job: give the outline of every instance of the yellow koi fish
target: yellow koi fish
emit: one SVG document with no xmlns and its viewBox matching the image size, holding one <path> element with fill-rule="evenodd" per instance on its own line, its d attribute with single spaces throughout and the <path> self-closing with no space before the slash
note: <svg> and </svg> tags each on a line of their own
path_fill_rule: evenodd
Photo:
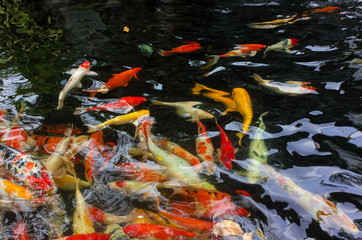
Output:
<svg viewBox="0 0 362 240">
<path fill-rule="evenodd" d="M 108 126 L 113 125 L 118 125 L 130 123 L 134 122 L 139 118 L 143 116 L 148 116 L 149 114 L 149 110 L 142 110 L 135 112 L 124 115 L 119 116 L 109 120 L 101 124 L 97 125 L 85 125 L 87 126 L 91 129 L 87 131 L 89 132 L 87 133 L 92 133 L 96 131 L 100 130 Z"/>
<path fill-rule="evenodd" d="M 31 192 L 27 189 L 19 185 L 7 180 L 3 179 L 0 178 L 0 195 L 3 199 L 4 196 L 14 198 L 25 200 L 28 200 L 32 198 L 33 196 Z"/>
</svg>

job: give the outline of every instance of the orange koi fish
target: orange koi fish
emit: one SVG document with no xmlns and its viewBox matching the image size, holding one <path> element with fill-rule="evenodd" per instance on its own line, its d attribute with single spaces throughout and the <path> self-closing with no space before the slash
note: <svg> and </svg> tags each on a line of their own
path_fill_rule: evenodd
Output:
<svg viewBox="0 0 362 240">
<path fill-rule="evenodd" d="M 35 150 L 41 153 L 43 153 L 50 154 L 54 152 L 58 143 L 64 138 L 62 137 L 49 136 L 45 136 L 33 134 L 30 136 L 36 141 Z"/>
<path fill-rule="evenodd" d="M 289 53 L 291 48 L 297 46 L 297 44 L 299 40 L 297 39 L 286 39 L 270 46 L 268 46 L 264 52 L 264 56 L 266 56 L 266 52 L 273 50 L 274 51 L 279 51 L 283 52 L 284 51 L 288 53 Z"/>
<path fill-rule="evenodd" d="M 146 101 L 146 98 L 142 97 L 122 97 L 120 100 L 108 103 L 103 105 L 87 108 L 76 108 L 76 109 L 73 113 L 74 115 L 78 115 L 86 112 L 93 111 L 107 111 L 118 112 L 123 114 L 127 113 L 131 110 L 136 106 Z"/>
<path fill-rule="evenodd" d="M 248 25 L 250 28 L 259 29 L 270 29 L 285 25 L 291 24 L 299 20 L 301 20 L 297 18 L 292 17 L 288 18 L 282 19 L 277 19 L 272 21 L 262 22 L 257 22 L 251 23 Z"/>
<path fill-rule="evenodd" d="M 196 234 L 178 229 L 155 224 L 149 224 L 143 223 L 145 224 L 131 224 L 127 226 L 122 230 L 132 238 L 149 239 L 169 240 L 174 239 L 183 239 L 192 237 L 196 236 Z"/>
<path fill-rule="evenodd" d="M 28 186 L 43 193 L 47 193 L 51 194 L 56 191 L 56 187 L 51 174 L 43 165 L 40 160 L 34 158 L 27 154 L 18 151 L 0 142 L 0 166 L 4 165 L 5 168 L 12 176 L 21 181 L 27 186 Z"/>
<path fill-rule="evenodd" d="M 196 139 L 196 150 L 197 154 L 200 158 L 200 159 L 203 163 L 205 169 L 207 173 L 211 175 L 215 172 L 215 163 L 213 160 L 213 156 L 214 148 L 212 144 L 211 140 L 207 134 L 205 126 L 198 120 L 197 119 L 198 131 L 198 136 Z"/>
<path fill-rule="evenodd" d="M 321 12 L 332 13 L 342 8 L 339 7 L 331 6 L 327 7 L 321 8 L 318 8 L 305 11 L 306 14 L 312 14 Z"/>
<path fill-rule="evenodd" d="M 193 167 L 196 172 L 201 172 L 203 169 L 202 165 L 200 163 L 199 159 L 195 156 L 178 145 L 172 142 L 164 140 L 154 140 L 154 141 L 159 147 L 172 153 L 184 159 L 190 163 Z"/>
<path fill-rule="evenodd" d="M 126 87 L 131 79 L 134 77 L 138 80 L 138 78 L 136 74 L 142 69 L 140 68 L 134 68 L 117 74 L 113 74 L 113 77 L 108 80 L 101 88 L 93 90 L 83 90 L 83 91 L 91 93 L 91 97 L 95 97 L 96 93 L 100 92 L 104 94 L 116 88 L 121 87 Z"/>
<path fill-rule="evenodd" d="M 304 86 L 310 84 L 310 82 L 289 81 L 285 83 L 277 82 L 272 80 L 268 80 L 262 79 L 259 75 L 255 74 L 251 75 L 259 84 L 263 86 L 271 89 L 278 93 L 285 94 L 292 96 L 303 95 L 305 94 L 316 93 L 316 88 L 311 86 Z"/>
<path fill-rule="evenodd" d="M 227 97 L 225 97 L 223 96 L 230 95 L 230 93 L 214 89 L 208 87 L 204 85 L 197 83 L 195 83 L 195 87 L 192 89 L 192 93 L 195 95 L 197 95 L 201 94 L 206 97 L 210 98 L 216 101 L 222 102 L 227 108 L 234 108 L 234 102 L 231 98 Z"/>
<path fill-rule="evenodd" d="M 35 131 L 40 132 L 58 134 L 63 134 L 70 128 L 71 124 L 68 124 L 59 123 L 55 124 L 44 124 L 39 127 L 40 128 L 35 129 Z M 72 135 L 75 135 L 82 134 L 82 130 L 81 129 L 77 127 L 72 125 Z"/>
<path fill-rule="evenodd" d="M 97 75 L 97 73 L 90 71 L 90 62 L 86 61 L 85 61 L 77 68 L 79 69 L 74 69 L 68 72 L 72 74 L 70 78 L 67 83 L 61 91 L 59 95 L 58 102 L 58 106 L 55 108 L 58 110 L 62 108 L 63 108 L 65 98 L 71 90 L 75 88 L 76 87 L 81 87 L 81 79 L 86 75 Z"/>
<path fill-rule="evenodd" d="M 0 138 L 0 141 L 4 142 L 5 144 L 18 150 L 24 152 L 35 146 L 36 142 L 33 139 L 29 137 L 25 131 L 21 128 L 17 126 L 14 126 Z"/>
<path fill-rule="evenodd" d="M 112 235 L 104 233 L 98 232 L 93 232 L 95 233 L 85 234 L 77 234 L 69 236 L 63 237 L 61 237 L 54 240 L 109 240 L 111 236 Z"/>
<path fill-rule="evenodd" d="M 169 56 L 173 53 L 186 53 L 195 51 L 201 49 L 201 45 L 199 43 L 195 42 L 183 42 L 185 43 L 189 43 L 184 45 L 171 49 L 173 50 L 168 51 L 160 50 L 157 52 L 162 56 Z"/>
<path fill-rule="evenodd" d="M 125 163 L 117 164 L 117 167 L 119 167 L 124 175 L 128 178 L 135 180 L 146 182 L 162 182 L 167 181 L 170 179 L 168 177 L 162 174 L 158 173 L 157 169 L 149 164 L 136 162 L 138 163 Z"/>
<path fill-rule="evenodd" d="M 15 226 L 14 225 L 13 232 L 13 239 L 16 240 L 30 240 L 30 238 L 28 234 L 28 230 L 25 224 L 22 220 L 19 220 Z"/>
<path fill-rule="evenodd" d="M 225 111 L 224 114 L 231 111 L 237 111 L 242 115 L 244 120 L 243 125 L 243 131 L 242 133 L 238 133 L 237 135 L 240 139 L 239 141 L 239 145 L 241 145 L 241 140 L 244 134 L 248 131 L 250 123 L 251 123 L 253 115 L 252 107 L 250 97 L 246 90 L 242 88 L 234 88 L 232 92 L 232 98 L 234 102 L 235 106 L 234 108 L 230 108 Z"/>
<path fill-rule="evenodd" d="M 174 194 L 184 197 L 183 198 L 182 202 L 173 202 L 172 206 L 174 210 L 172 212 L 176 215 L 185 214 L 191 218 L 198 218 L 211 219 L 227 215 L 228 216 L 234 216 L 238 215 L 240 216 L 249 217 L 250 213 L 245 209 L 241 207 L 234 204 L 229 194 L 217 191 L 195 190 L 191 190 L 181 189 Z M 248 193 L 245 191 L 241 190 L 245 196 Z"/>
<path fill-rule="evenodd" d="M 230 170 L 231 168 L 232 170 L 232 163 L 235 158 L 234 148 L 230 140 L 223 129 L 216 123 L 216 124 L 220 131 L 221 143 L 221 149 L 219 152 L 219 158 L 226 168 Z"/>
<path fill-rule="evenodd" d="M 4 195 L 8 197 L 24 199 L 24 200 L 28 200 L 32 198 L 33 196 L 31 192 L 27 189 L 19 185 L 7 180 L 3 179 L 0 178 L 0 196 L 4 196 Z"/>
<path fill-rule="evenodd" d="M 102 150 L 101 150 L 104 144 L 103 135 L 103 131 L 98 131 L 93 133 L 90 137 L 89 144 L 88 150 L 89 148 L 89 150 L 84 160 L 85 172 L 85 176 L 88 182 L 91 184 L 93 183 L 94 171 L 97 166 L 99 160 L 103 158 L 102 153 L 101 155 Z"/>
</svg>

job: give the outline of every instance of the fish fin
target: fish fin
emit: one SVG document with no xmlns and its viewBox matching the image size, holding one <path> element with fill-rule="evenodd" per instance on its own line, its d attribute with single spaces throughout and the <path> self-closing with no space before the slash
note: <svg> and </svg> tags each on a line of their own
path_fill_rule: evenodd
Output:
<svg viewBox="0 0 362 240">
<path fill-rule="evenodd" d="M 196 105 L 204 104 L 202 102 L 196 101 L 189 101 L 191 102 L 186 102 L 183 104 L 188 105 L 192 107 Z"/>
<path fill-rule="evenodd" d="M 257 54 L 257 51 L 250 51 L 248 55 L 248 56 L 253 57 Z"/>
<path fill-rule="evenodd" d="M 241 146 L 241 140 L 245 134 L 241 132 L 240 132 L 235 135 L 238 137 L 239 137 L 239 146 Z"/>
<path fill-rule="evenodd" d="M 86 75 L 91 76 L 98 76 L 98 74 L 97 73 L 93 71 L 89 71 Z"/>
<path fill-rule="evenodd" d="M 90 98 L 94 98 L 100 89 L 99 87 L 99 89 L 91 90 L 82 90 L 85 92 L 89 92 L 89 94 Z"/>
<path fill-rule="evenodd" d="M 71 75 L 78 69 L 71 69 L 67 71 L 64 73 Z"/>
<path fill-rule="evenodd" d="M 86 132 L 91 133 L 92 133 L 101 129 L 103 128 L 101 127 L 100 127 L 97 125 L 89 125 L 85 124 L 85 126 L 86 126 L 90 129 Z"/>
<path fill-rule="evenodd" d="M 208 60 L 208 63 L 205 65 L 199 68 L 202 69 L 207 69 L 211 67 L 213 65 L 217 63 L 220 57 L 217 55 L 209 55 L 207 56 Z"/>
<path fill-rule="evenodd" d="M 134 74 L 134 78 L 138 80 L 139 80 L 138 76 L 136 75 L 138 74 Z"/>
<path fill-rule="evenodd" d="M 75 112 L 74 110 L 73 115 L 79 115 L 86 112 L 86 108 L 75 108 Z"/>
<path fill-rule="evenodd" d="M 53 177 L 56 178 L 61 178 L 67 173 L 67 169 L 64 167 L 59 168 L 56 172 L 53 173 Z"/>
<path fill-rule="evenodd" d="M 98 89 L 90 89 L 86 90 L 86 89 L 81 91 L 86 92 L 92 93 L 93 92 L 97 92 L 101 89 L 100 88 Z"/>
<path fill-rule="evenodd" d="M 157 53 L 162 56 L 169 56 L 172 54 L 168 51 L 164 51 L 166 50 L 159 49 L 159 51 Z"/>
<path fill-rule="evenodd" d="M 64 101 L 59 101 L 58 104 L 58 106 L 54 109 L 58 110 L 62 109 L 64 104 Z"/>
<path fill-rule="evenodd" d="M 228 112 L 232 112 L 237 110 L 235 109 L 229 108 L 227 109 L 226 109 L 222 115 L 223 116 L 227 114 Z"/>
<path fill-rule="evenodd" d="M 80 82 L 77 86 L 77 88 L 82 88 L 82 84 Z"/>
<path fill-rule="evenodd" d="M 151 100 L 151 103 L 155 105 L 165 105 L 162 101 L 156 100 Z"/>
<path fill-rule="evenodd" d="M 193 87 L 191 90 L 194 95 L 199 95 L 202 90 L 204 90 L 204 85 L 200 84 L 196 82 L 195 83 L 194 89 Z"/>
</svg>

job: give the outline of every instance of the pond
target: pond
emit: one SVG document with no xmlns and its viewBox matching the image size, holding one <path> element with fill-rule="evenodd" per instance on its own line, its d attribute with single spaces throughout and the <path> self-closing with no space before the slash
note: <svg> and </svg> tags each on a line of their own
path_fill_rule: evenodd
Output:
<svg viewBox="0 0 362 240">
<path fill-rule="evenodd" d="M 78 130 L 90 138 L 90 128 L 127 113 L 148 110 L 153 123 L 148 134 L 137 123 L 143 122 L 139 119 L 134 124 L 110 125 L 100 129 L 109 152 L 103 151 L 108 162 L 95 164 L 93 185 L 80 191 L 88 204 L 114 215 L 127 216 L 136 209 L 143 213 L 146 222 L 155 222 L 157 212 L 166 226 L 171 218 L 161 214 L 157 206 L 178 215 L 215 223 L 231 220 L 254 239 L 361 239 L 362 217 L 362 125 L 361 90 L 362 82 L 361 61 L 360 0 L 331 1 L 266 1 L 256 0 L 246 1 L 116 0 L 80 1 L 27 1 L 13 0 L 0 3 L 0 71 L 1 77 L 0 110 L 6 110 L 6 114 L 1 114 L 1 131 L 15 125 L 25 130 L 28 136 L 42 135 L 62 138 L 64 131 L 56 134 L 42 128 L 61 124 Z M 145 159 L 129 154 L 128 148 L 146 147 L 141 143 L 143 132 L 147 148 L 153 155 L 145 163 L 152 167 L 163 164 L 150 139 L 172 141 L 194 155 L 198 154 L 196 146 L 203 135 L 197 132 L 204 126 L 213 148 L 211 161 L 203 163 L 204 171 L 195 174 L 196 178 L 214 187 L 208 194 L 215 197 L 224 194 L 224 199 L 202 205 L 195 196 L 204 192 L 191 184 L 179 186 L 180 179 L 165 187 L 152 183 L 136 189 L 117 191 L 106 185 L 119 180 L 136 180 L 121 167 L 120 163 L 137 163 Z M 0 239 L 17 239 L 13 229 L 21 220 L 25 223 L 30 239 L 52 239 L 73 234 L 73 213 L 77 204 L 74 190 L 59 189 L 41 206 L 23 210 L 5 203 L 1 204 Z M 76 108 L 94 107 L 113 102 L 127 96 L 145 97 L 146 101 L 120 112 L 110 111 L 90 111 L 74 114 Z M 64 107 L 57 109 L 59 96 L 71 75 L 66 72 L 79 66 L 89 60 L 91 74 L 81 77 L 81 88 L 74 87 L 64 97 Z M 107 93 L 98 93 L 93 97 L 86 90 L 99 89 L 115 75 L 136 68 L 142 68 L 124 84 L 110 88 Z M 87 145 L 75 157 L 80 161 L 73 163 L 78 177 L 86 181 L 83 162 L 95 146 L 87 140 Z M 172 239 L 246 239 L 247 235 L 228 236 L 203 234 L 194 229 L 195 237 L 184 238 L 179 234 Z M 189 114 L 178 114 L 175 108 L 161 102 L 187 102 L 197 102 Z M 234 154 L 230 168 L 219 160 L 218 148 L 226 147 Z M 43 145 L 26 150 L 37 159 L 45 159 L 51 156 L 38 151 Z M 93 221 L 95 232 L 105 232 L 107 225 Z M 25 185 L 1 171 L 2 179 L 8 178 L 21 185 Z M 173 176 L 168 166 L 163 171 L 169 179 Z M 245 209 L 249 214 L 236 214 L 236 209 Z M 224 115 L 230 101 L 234 109 Z M 200 205 L 203 211 L 210 210 L 209 214 L 198 213 Z M 177 164 L 174 175 L 183 171 Z M 229 145 L 222 141 L 226 133 Z M 0 140 L 6 144 L 7 140 L 4 134 Z M 120 224 L 123 228 L 132 221 Z M 207 164 L 216 164 L 214 169 Z"/>
</svg>

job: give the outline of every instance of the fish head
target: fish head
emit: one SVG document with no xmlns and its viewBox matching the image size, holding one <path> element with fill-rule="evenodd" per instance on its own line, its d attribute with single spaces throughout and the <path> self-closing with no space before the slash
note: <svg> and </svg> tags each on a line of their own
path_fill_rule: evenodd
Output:
<svg viewBox="0 0 362 240">
<path fill-rule="evenodd" d="M 86 61 L 82 63 L 81 66 L 81 67 L 86 69 L 90 69 L 90 62 L 88 61 Z"/>
<path fill-rule="evenodd" d="M 139 67 L 137 68 L 133 68 L 132 71 L 132 75 L 138 80 L 139 80 L 136 74 L 142 69 Z"/>
<path fill-rule="evenodd" d="M 288 39 L 290 40 L 290 44 L 293 46 L 296 46 L 299 40 L 300 39 Z"/>
</svg>

